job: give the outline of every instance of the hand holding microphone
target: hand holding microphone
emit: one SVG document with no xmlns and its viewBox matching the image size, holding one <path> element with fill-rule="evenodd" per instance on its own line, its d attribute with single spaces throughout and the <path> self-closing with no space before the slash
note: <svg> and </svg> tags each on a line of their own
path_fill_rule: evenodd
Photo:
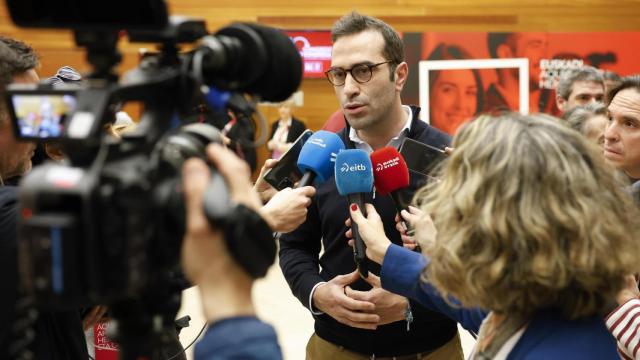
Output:
<svg viewBox="0 0 640 360">
<path fill-rule="evenodd" d="M 295 230 L 300 224 L 306 220 L 307 208 L 311 204 L 311 199 L 315 194 L 315 190 L 310 186 L 316 179 L 320 182 L 325 181 L 333 175 L 334 167 L 334 156 L 345 147 L 339 136 L 333 133 L 321 130 L 315 133 L 308 138 L 300 150 L 296 164 L 303 174 L 292 190 L 286 189 L 280 191 L 264 206 L 270 215 L 272 230 L 277 231 L 276 238 L 281 234 Z"/>
<path fill-rule="evenodd" d="M 399 217 L 398 218 L 403 227 L 402 233 L 407 233 L 403 238 L 403 244 L 406 237 L 410 238 L 415 234 L 412 226 L 403 220 L 400 215 L 403 210 L 407 209 L 400 196 L 400 191 L 409 186 L 409 170 L 403 157 L 394 147 L 385 147 L 375 151 L 370 155 L 374 173 L 376 191 L 382 195 L 390 195 L 396 208 Z M 415 245 L 410 247 L 415 248 Z"/>
<path fill-rule="evenodd" d="M 353 246 L 355 241 L 353 235 L 353 230 L 354 226 L 358 228 L 359 235 L 366 247 L 366 254 L 369 259 L 381 265 L 388 248 L 392 243 L 386 236 L 382 220 L 372 204 L 367 203 L 364 208 L 353 206 L 350 207 L 350 219 L 346 220 L 346 225 L 352 228 L 345 235 L 353 240 L 349 240 L 349 244 Z M 365 218 L 364 214 L 367 214 Z"/>
<path fill-rule="evenodd" d="M 403 246 L 404 247 L 421 253 L 421 245 L 419 245 L 415 235 L 416 231 L 416 225 L 422 213 L 418 208 L 409 205 L 406 210 L 402 210 L 395 218 L 396 224 L 396 230 L 400 233 Z M 413 230 L 410 235 L 407 231 L 407 227 Z"/>
<path fill-rule="evenodd" d="M 350 205 L 354 204 L 363 211 L 365 211 L 365 195 L 372 192 L 373 184 L 373 175 L 371 161 L 367 152 L 357 149 L 342 150 L 336 157 L 335 172 L 335 179 L 337 188 L 340 195 L 347 196 Z M 358 231 L 357 223 L 352 222 L 352 232 L 354 240 L 354 259 L 357 265 L 360 275 L 365 279 L 368 275 L 368 269 L 366 253 L 366 247 Z"/>
</svg>

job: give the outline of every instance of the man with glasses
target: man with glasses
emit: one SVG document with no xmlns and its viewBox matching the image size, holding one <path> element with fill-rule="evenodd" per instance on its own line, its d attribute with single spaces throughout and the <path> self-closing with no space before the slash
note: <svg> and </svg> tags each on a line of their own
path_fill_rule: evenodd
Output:
<svg viewBox="0 0 640 360">
<path fill-rule="evenodd" d="M 315 316 L 315 332 L 307 346 L 307 359 L 463 359 L 455 322 L 440 314 L 428 311 L 408 299 L 383 290 L 378 281 L 379 268 L 370 262 L 369 268 L 372 272 L 366 280 L 360 278 L 356 270 L 352 251 L 347 242 L 345 220 L 349 218 L 347 198 L 339 195 L 334 181 L 330 180 L 317 187 L 317 194 L 309 208 L 306 222 L 293 232 L 282 235 L 280 242 L 280 265 L 293 293 Z M 450 137 L 418 119 L 419 107 L 402 105 L 400 94 L 408 76 L 408 67 L 404 59 L 403 43 L 395 30 L 380 20 L 353 12 L 338 20 L 332 30 L 332 65 L 325 75 L 334 87 L 348 126 L 338 133 L 348 148 L 356 148 L 371 152 L 386 146 L 398 147 L 406 137 L 443 149 L 450 144 Z M 395 228 L 395 208 L 390 197 L 370 195 L 365 201 L 374 204 L 385 225 L 385 232 L 395 243 L 402 244 L 400 235 Z M 415 191 L 420 180 L 412 175 L 409 193 Z M 325 252 L 320 256 L 322 245 Z"/>
</svg>

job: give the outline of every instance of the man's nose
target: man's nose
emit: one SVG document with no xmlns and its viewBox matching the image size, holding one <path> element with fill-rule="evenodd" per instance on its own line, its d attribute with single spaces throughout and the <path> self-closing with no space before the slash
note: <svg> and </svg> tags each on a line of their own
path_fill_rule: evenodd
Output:
<svg viewBox="0 0 640 360">
<path fill-rule="evenodd" d="M 619 135 L 616 123 L 617 122 L 613 121 L 606 127 L 604 134 L 605 141 L 606 143 L 618 141 L 619 139 Z"/>
<path fill-rule="evenodd" d="M 359 94 L 360 89 L 360 85 L 353 77 L 350 73 L 347 73 L 345 80 L 344 88 L 344 92 L 347 97 L 347 98 L 351 98 L 354 96 Z"/>
</svg>

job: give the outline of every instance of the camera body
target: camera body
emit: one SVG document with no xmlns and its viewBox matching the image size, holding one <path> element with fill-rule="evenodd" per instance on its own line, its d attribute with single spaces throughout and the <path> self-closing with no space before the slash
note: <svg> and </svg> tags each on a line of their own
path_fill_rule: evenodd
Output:
<svg viewBox="0 0 640 360">
<path fill-rule="evenodd" d="M 147 12 L 147 21 L 141 25 L 128 11 L 118 11 L 117 15 L 133 18 L 117 18 L 95 13 L 95 6 L 119 9 L 113 1 L 92 2 L 90 14 L 64 11 L 75 1 L 7 0 L 8 7 L 13 20 L 21 26 L 73 28 L 77 44 L 86 48 L 94 72 L 77 87 L 9 86 L 5 93 L 17 136 L 25 140 L 55 141 L 61 144 L 70 161 L 66 164 L 48 162 L 35 168 L 23 178 L 20 187 L 19 255 L 23 284 L 41 306 L 56 309 L 74 308 L 92 303 L 110 304 L 116 317 L 130 315 L 132 300 L 143 304 L 145 314 L 136 313 L 137 318 L 161 316 L 166 324 L 171 324 L 179 306 L 179 292 L 186 286 L 179 269 L 180 247 L 185 228 L 185 216 L 180 175 L 183 162 L 193 156 L 205 159 L 206 144 L 222 141 L 218 129 L 206 123 L 185 124 L 182 120 L 196 104 L 205 102 L 222 112 L 229 108 L 254 111 L 255 107 L 244 94 L 270 101 L 284 101 L 298 88 L 302 75 L 302 62 L 295 46 L 286 35 L 265 26 L 242 23 L 233 24 L 210 36 L 203 21 L 169 16 L 163 0 L 138 1 L 134 12 Z M 121 30 L 126 30 L 131 42 L 154 42 L 160 44 L 160 53 L 147 59 L 119 80 L 112 69 L 120 60 L 117 44 Z M 211 223 L 221 226 L 232 224 L 235 205 L 231 201 L 223 178 L 212 167 L 212 180 L 206 192 L 205 213 Z M 106 133 L 105 126 L 113 122 L 116 106 L 129 101 L 140 101 L 145 107 L 137 128 L 118 139 Z M 253 249 L 248 248 L 232 254 L 243 264 L 252 262 L 257 254 L 241 255 Z M 276 247 L 274 243 L 259 255 L 274 260 Z M 192 51 L 182 53 L 179 46 L 184 43 L 195 44 Z M 259 269 L 251 274 L 266 273 L 266 265 Z M 30 11 L 41 6 L 43 11 Z"/>
<path fill-rule="evenodd" d="M 221 142 L 219 132 L 210 125 L 194 123 L 169 132 L 147 153 L 136 146 L 130 138 L 123 141 L 108 140 L 99 151 L 96 161 L 86 168 L 49 162 L 35 168 L 22 180 L 20 192 L 21 204 L 20 243 L 21 265 L 25 284 L 43 305 L 55 308 L 73 308 L 92 303 L 113 303 L 143 294 L 150 289 L 163 287 L 179 274 L 179 253 L 185 226 L 182 192 L 179 176 L 181 166 L 185 159 L 192 157 L 204 158 L 205 148 L 208 143 Z M 216 194 L 218 212 L 212 220 L 222 224 L 230 213 L 232 207 L 224 181 L 210 184 L 210 191 Z"/>
</svg>

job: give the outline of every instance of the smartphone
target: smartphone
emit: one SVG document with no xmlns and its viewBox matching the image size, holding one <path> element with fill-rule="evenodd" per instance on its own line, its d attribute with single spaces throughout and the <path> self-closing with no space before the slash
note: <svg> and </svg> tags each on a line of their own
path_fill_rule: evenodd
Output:
<svg viewBox="0 0 640 360">
<path fill-rule="evenodd" d="M 266 172 L 263 179 L 279 191 L 287 187 L 292 187 L 303 175 L 297 165 L 298 158 L 301 150 L 304 144 L 313 133 L 311 130 L 305 130 L 295 141 L 289 150 L 286 151 L 280 158 L 277 164 Z"/>
<path fill-rule="evenodd" d="M 77 102 L 75 91 L 71 90 L 49 90 L 51 91 L 25 92 L 18 91 L 10 93 L 8 101 L 10 114 L 13 120 L 15 134 L 17 138 L 25 140 L 56 140 L 61 138 L 64 132 L 65 122 L 69 115 L 75 111 Z"/>
<path fill-rule="evenodd" d="M 436 147 L 429 145 L 407 138 L 404 139 L 399 151 L 405 161 L 409 170 L 419 173 L 427 177 L 431 176 L 431 174 L 436 165 L 442 161 L 446 156 L 444 149 L 440 149 Z"/>
</svg>

